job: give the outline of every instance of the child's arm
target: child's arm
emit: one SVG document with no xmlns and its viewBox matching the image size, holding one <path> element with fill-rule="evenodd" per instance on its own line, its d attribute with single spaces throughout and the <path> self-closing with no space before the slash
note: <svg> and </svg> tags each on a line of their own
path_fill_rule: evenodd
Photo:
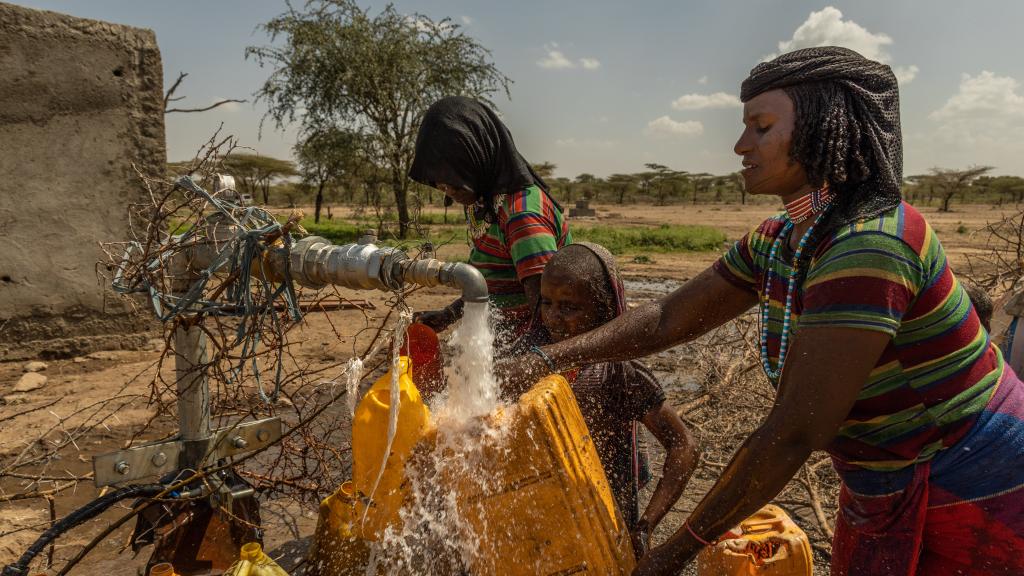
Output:
<svg viewBox="0 0 1024 576">
<path fill-rule="evenodd" d="M 697 444 L 689 430 L 667 402 L 663 402 L 645 414 L 641 421 L 667 450 L 661 478 L 646 509 L 638 521 L 638 530 L 646 528 L 648 532 L 652 531 L 681 496 L 689 478 L 696 467 L 699 454 Z"/>
</svg>

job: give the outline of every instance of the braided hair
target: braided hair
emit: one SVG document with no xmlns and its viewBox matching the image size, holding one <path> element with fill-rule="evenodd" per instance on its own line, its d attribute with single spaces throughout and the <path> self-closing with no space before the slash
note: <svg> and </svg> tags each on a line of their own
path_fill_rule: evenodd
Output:
<svg viewBox="0 0 1024 576">
<path fill-rule="evenodd" d="M 795 123 L 789 156 L 804 167 L 812 186 L 819 187 L 828 184 L 838 195 L 844 195 L 845 189 L 853 188 L 870 177 L 873 160 L 873 151 L 869 143 L 865 141 L 858 125 L 850 112 L 849 95 L 833 82 L 822 81 L 788 86 L 782 89 L 794 103 Z"/>
<path fill-rule="evenodd" d="M 769 90 L 782 89 L 794 103 L 795 121 L 789 157 L 801 164 L 812 186 L 829 185 L 837 197 L 829 213 L 815 229 L 798 264 L 801 282 L 806 272 L 806 261 L 810 259 L 823 238 L 840 226 L 872 218 L 899 205 L 901 201 L 902 167 L 902 141 L 899 113 L 898 83 L 889 66 L 870 60 L 851 50 L 838 47 L 819 47 L 794 51 L 757 65 L 742 84 L 740 97 L 743 103 Z"/>
</svg>

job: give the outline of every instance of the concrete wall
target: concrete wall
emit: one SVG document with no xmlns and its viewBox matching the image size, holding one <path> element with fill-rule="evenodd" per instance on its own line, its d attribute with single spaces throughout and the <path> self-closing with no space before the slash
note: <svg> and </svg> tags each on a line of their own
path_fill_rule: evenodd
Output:
<svg viewBox="0 0 1024 576">
<path fill-rule="evenodd" d="M 152 327 L 151 314 L 135 314 L 97 278 L 97 263 L 103 258 L 98 243 L 126 239 L 128 204 L 143 199 L 144 190 L 131 164 L 148 174 L 162 175 L 166 159 L 164 140 L 162 66 L 154 32 L 0 3 L 0 360 L 76 355 L 102 348 L 127 348 L 146 340 L 141 332 Z"/>
</svg>

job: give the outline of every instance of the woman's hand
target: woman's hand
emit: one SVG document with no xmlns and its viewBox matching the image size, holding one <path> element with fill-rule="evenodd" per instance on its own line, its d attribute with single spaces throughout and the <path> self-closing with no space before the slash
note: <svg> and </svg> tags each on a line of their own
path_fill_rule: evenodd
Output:
<svg viewBox="0 0 1024 576">
<path fill-rule="evenodd" d="M 634 571 L 632 576 L 668 576 L 677 574 L 700 549 L 681 549 L 670 540 L 664 544 L 652 549 L 642 557 Z"/>
<path fill-rule="evenodd" d="M 650 528 L 646 523 L 641 520 L 630 533 L 631 542 L 635 556 L 641 557 L 647 554 L 650 537 Z"/>
<path fill-rule="evenodd" d="M 456 319 L 449 309 L 446 308 L 441 310 L 416 312 L 413 315 L 412 322 L 424 324 L 436 332 L 442 332 L 452 325 Z"/>
<path fill-rule="evenodd" d="M 538 355 L 531 353 L 523 355 L 496 361 L 494 367 L 495 376 L 500 383 L 503 396 L 510 397 L 516 397 L 527 391 L 542 377 L 548 375 L 550 371 L 545 363 Z"/>
</svg>

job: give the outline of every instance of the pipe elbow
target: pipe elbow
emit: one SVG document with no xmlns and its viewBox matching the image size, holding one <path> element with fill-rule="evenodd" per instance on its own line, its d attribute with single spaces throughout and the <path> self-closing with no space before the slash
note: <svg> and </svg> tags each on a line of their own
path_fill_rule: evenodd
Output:
<svg viewBox="0 0 1024 576">
<path fill-rule="evenodd" d="M 462 298 L 464 302 L 473 303 L 486 303 L 488 300 L 488 291 L 485 279 L 478 269 L 466 263 L 456 263 L 453 268 L 451 274 L 451 283 L 462 291 Z"/>
</svg>

